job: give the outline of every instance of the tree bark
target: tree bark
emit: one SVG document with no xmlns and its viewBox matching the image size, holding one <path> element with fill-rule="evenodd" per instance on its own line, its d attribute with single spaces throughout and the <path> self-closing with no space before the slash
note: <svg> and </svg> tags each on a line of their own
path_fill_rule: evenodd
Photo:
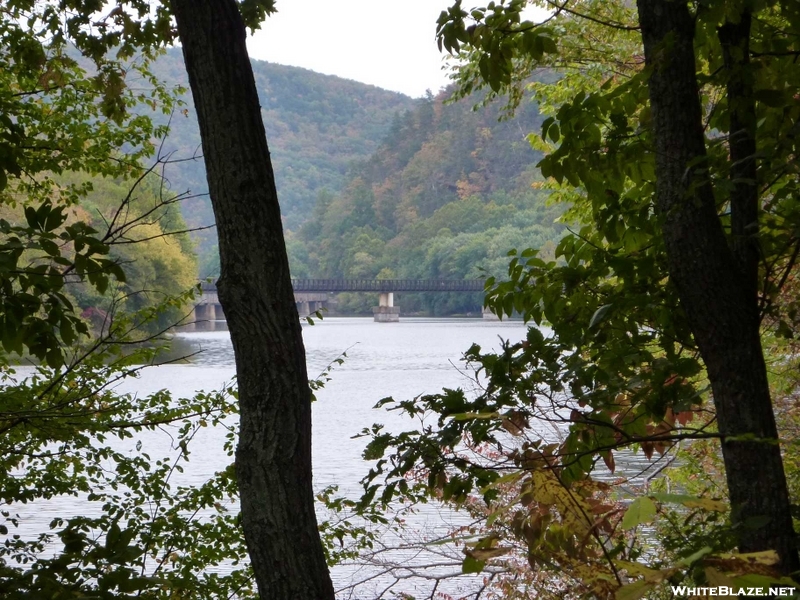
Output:
<svg viewBox="0 0 800 600">
<path fill-rule="evenodd" d="M 718 36 L 722 45 L 724 65 L 727 76 L 727 100 L 730 117 L 729 138 L 731 194 L 730 198 L 731 220 L 731 246 L 744 278 L 744 282 L 754 310 L 757 310 L 758 294 L 758 269 L 760 255 L 757 236 L 759 231 L 758 214 L 758 197 L 756 151 L 756 111 L 750 64 L 750 50 L 749 46 L 752 16 L 749 10 L 743 10 L 737 23 L 728 21 L 719 30 Z"/>
<path fill-rule="evenodd" d="M 335 598 L 317 528 L 311 476 L 311 405 L 301 328 L 294 300 L 273 173 L 256 88 L 245 44 L 246 32 L 235 0 L 171 0 L 199 122 L 211 200 L 217 223 L 221 268 L 217 289 L 227 320 L 235 354 L 240 406 L 240 436 L 236 454 L 236 470 L 240 493 L 243 529 L 261 598 L 272 600 L 322 600 Z"/>
<path fill-rule="evenodd" d="M 656 209 L 661 219 L 671 281 L 676 288 L 709 374 L 718 422 L 730 499 L 741 552 L 775 549 L 780 555 L 782 572 L 788 574 L 798 569 L 798 559 L 786 483 L 760 339 L 757 299 L 752 288 L 752 264 L 732 251 L 717 213 L 715 194 L 706 168 L 707 159 L 693 45 L 695 25 L 685 0 L 637 0 L 647 66 L 652 70 L 649 82 L 657 176 Z M 745 232 L 752 216 L 743 213 Z M 766 517 L 766 525 L 750 519 Z"/>
</svg>

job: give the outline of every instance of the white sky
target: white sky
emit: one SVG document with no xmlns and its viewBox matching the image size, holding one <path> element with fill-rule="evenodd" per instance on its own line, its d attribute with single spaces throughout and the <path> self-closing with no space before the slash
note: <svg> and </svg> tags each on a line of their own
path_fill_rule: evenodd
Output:
<svg viewBox="0 0 800 600">
<path fill-rule="evenodd" d="M 435 41 L 436 21 L 441 11 L 451 4 L 453 0 L 277 0 L 277 13 L 268 18 L 259 31 L 247 41 L 251 58 L 310 69 L 321 73 L 336 75 L 404 93 L 414 97 L 422 96 L 427 88 L 435 92 L 447 84 L 446 73 L 441 70 L 443 63 Z M 482 5 L 481 0 L 475 0 L 474 5 Z M 464 7 L 472 7 L 468 0 Z"/>
</svg>

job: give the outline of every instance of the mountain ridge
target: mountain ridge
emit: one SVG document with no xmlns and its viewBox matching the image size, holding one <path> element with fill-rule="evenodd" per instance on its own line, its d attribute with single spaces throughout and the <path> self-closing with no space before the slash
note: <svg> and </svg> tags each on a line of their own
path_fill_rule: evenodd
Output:
<svg viewBox="0 0 800 600">
<path fill-rule="evenodd" d="M 384 138 L 394 117 L 414 107 L 417 101 L 400 93 L 332 75 L 318 73 L 307 69 L 253 59 L 253 70 L 272 159 L 285 227 L 293 230 L 303 223 L 321 191 L 337 192 L 344 183 L 351 164 L 368 158 Z M 201 143 L 191 96 L 188 91 L 182 97 L 185 108 L 171 117 L 170 132 L 160 152 L 181 163 L 167 166 L 166 175 L 172 190 L 179 193 L 190 189 L 193 196 L 208 193 L 202 160 L 187 160 L 200 154 Z M 161 80 L 171 85 L 188 87 L 181 50 L 173 47 L 153 63 L 153 72 Z M 213 214 L 207 197 L 196 197 L 183 202 L 183 212 L 188 225 L 198 227 L 213 223 Z M 207 230 L 195 236 L 201 253 L 208 252 L 215 240 L 215 234 Z"/>
</svg>

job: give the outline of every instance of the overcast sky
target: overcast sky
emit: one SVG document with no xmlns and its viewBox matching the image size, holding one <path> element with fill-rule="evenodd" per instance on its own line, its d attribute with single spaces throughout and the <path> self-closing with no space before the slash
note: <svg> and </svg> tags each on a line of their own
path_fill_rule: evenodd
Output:
<svg viewBox="0 0 800 600">
<path fill-rule="evenodd" d="M 267 19 L 261 30 L 249 39 L 248 46 L 252 58 L 310 69 L 321 73 L 332 74 L 418 97 L 430 88 L 434 93 L 447 84 L 446 75 L 441 69 L 443 62 L 435 41 L 436 19 L 452 0 L 276 0 L 278 13 Z M 464 6 L 471 7 L 471 3 L 467 1 Z"/>
</svg>

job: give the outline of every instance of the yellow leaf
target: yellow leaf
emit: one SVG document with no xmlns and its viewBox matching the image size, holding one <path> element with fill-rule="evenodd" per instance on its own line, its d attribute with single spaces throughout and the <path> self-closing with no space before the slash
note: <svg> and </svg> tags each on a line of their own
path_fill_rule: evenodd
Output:
<svg viewBox="0 0 800 600">
<path fill-rule="evenodd" d="M 543 504 L 551 505 L 556 502 L 556 498 L 562 486 L 556 480 L 552 473 L 547 471 L 535 471 L 531 476 L 535 502 L 536 501 Z"/>
<path fill-rule="evenodd" d="M 704 498 L 680 494 L 659 493 L 655 493 L 650 496 L 661 502 L 682 504 L 688 508 L 697 508 L 719 512 L 726 512 L 729 507 L 725 502 L 708 498 Z"/>
<path fill-rule="evenodd" d="M 502 476 L 481 489 L 481 493 L 485 494 L 489 490 L 501 488 L 507 485 L 510 486 L 517 483 L 526 474 L 523 472 L 514 472 Z"/>
<path fill-rule="evenodd" d="M 722 586 L 733 589 L 738 589 L 733 579 L 720 572 L 712 567 L 707 567 L 705 570 L 706 577 L 710 585 L 716 587 L 720 587 Z M 722 598 L 732 598 L 730 599 L 738 598 L 738 595 L 734 594 L 734 595 L 719 596 Z"/>
<path fill-rule="evenodd" d="M 531 492 L 534 501 L 549 508 L 555 507 L 563 525 L 568 534 L 583 539 L 588 535 L 593 524 L 586 517 L 591 514 L 591 508 L 583 497 L 565 488 L 552 471 L 536 471 L 531 474 Z"/>
<path fill-rule="evenodd" d="M 486 561 L 486 560 L 504 555 L 510 552 L 512 548 L 504 547 L 497 548 L 475 549 L 465 549 L 464 552 L 467 556 L 479 561 Z"/>
<path fill-rule="evenodd" d="M 640 563 L 620 560 L 617 560 L 613 563 L 620 569 L 624 569 L 630 577 L 639 576 L 652 577 L 661 572 L 659 571 L 645 566 Z"/>
<path fill-rule="evenodd" d="M 499 417 L 499 413 L 495 412 L 487 413 L 468 412 L 464 413 L 453 414 L 452 418 L 457 421 L 475 420 L 488 419 L 493 419 Z"/>
<path fill-rule="evenodd" d="M 705 498 L 696 498 L 698 499 L 687 500 L 682 503 L 688 508 L 698 508 L 718 512 L 724 512 L 728 510 L 728 505 L 722 501 Z"/>
<path fill-rule="evenodd" d="M 612 474 L 615 472 L 615 460 L 612 452 L 608 451 L 600 454 L 606 466 Z"/>
<path fill-rule="evenodd" d="M 624 586 L 618 589 L 615 596 L 616 600 L 638 600 L 644 596 L 644 594 L 654 587 L 653 583 L 643 580 L 639 580 Z"/>
<path fill-rule="evenodd" d="M 773 550 L 768 550 L 764 551 L 747 553 L 734 553 L 718 555 L 723 559 L 731 559 L 744 561 L 755 564 L 766 565 L 773 565 L 778 563 L 780 559 L 778 553 Z"/>
</svg>

